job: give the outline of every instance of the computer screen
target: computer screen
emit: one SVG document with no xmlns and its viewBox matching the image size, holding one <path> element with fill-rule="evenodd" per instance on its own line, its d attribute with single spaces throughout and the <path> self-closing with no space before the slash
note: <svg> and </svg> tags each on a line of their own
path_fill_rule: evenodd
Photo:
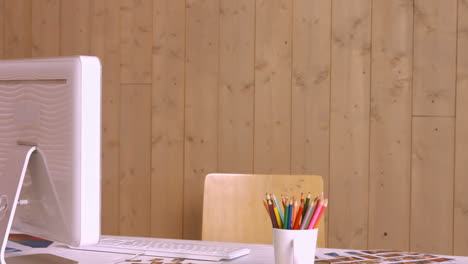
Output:
<svg viewBox="0 0 468 264">
<path fill-rule="evenodd" d="M 98 242 L 100 234 L 101 137 L 101 65 L 98 57 L 84 56 L 9 60 L 0 60 L 0 242 L 7 236 L 10 229 L 46 239 L 60 242 L 73 246 L 91 245 Z"/>
</svg>

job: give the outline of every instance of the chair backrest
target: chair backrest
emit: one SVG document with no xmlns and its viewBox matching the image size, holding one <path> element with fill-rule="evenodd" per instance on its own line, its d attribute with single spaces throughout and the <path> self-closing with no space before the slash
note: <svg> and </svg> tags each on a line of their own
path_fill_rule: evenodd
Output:
<svg viewBox="0 0 468 264">
<path fill-rule="evenodd" d="M 278 199 L 281 194 L 295 195 L 298 199 L 301 192 L 305 195 L 309 192 L 314 197 L 323 191 L 323 180 L 321 176 L 313 175 L 278 175 L 256 174 L 215 174 L 206 175 L 204 190 L 203 213 L 202 239 L 215 241 L 272 244 L 272 227 L 271 222 L 263 205 L 262 200 L 267 192 L 275 194 Z M 325 232 L 323 218 L 319 225 L 319 232 L 317 244 L 318 247 L 325 247 Z"/>
</svg>

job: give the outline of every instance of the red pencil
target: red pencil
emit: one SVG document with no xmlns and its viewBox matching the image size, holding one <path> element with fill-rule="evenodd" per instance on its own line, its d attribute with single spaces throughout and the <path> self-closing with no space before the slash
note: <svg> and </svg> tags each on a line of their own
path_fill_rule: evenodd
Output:
<svg viewBox="0 0 468 264">
<path fill-rule="evenodd" d="M 299 229 L 300 223 L 300 221 L 302 217 L 302 213 L 304 209 L 304 205 L 302 202 L 301 205 L 298 210 L 295 221 L 293 227 L 293 229 Z"/>
</svg>

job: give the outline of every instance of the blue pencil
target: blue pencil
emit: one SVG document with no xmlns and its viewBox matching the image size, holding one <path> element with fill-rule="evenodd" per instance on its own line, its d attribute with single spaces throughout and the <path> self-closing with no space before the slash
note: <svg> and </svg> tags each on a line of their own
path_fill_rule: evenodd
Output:
<svg viewBox="0 0 468 264">
<path fill-rule="evenodd" d="M 293 210 L 292 207 L 292 201 L 290 201 L 290 204 L 288 206 L 288 216 L 287 229 L 291 229 L 292 215 Z"/>
</svg>

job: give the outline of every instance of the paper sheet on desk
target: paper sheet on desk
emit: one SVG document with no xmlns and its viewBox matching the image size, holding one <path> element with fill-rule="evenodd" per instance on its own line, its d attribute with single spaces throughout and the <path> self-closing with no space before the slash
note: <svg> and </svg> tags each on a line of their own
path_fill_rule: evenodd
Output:
<svg viewBox="0 0 468 264">
<path fill-rule="evenodd" d="M 109 263 L 120 264 L 130 264 L 134 263 L 143 264 L 216 264 L 221 264 L 224 262 L 202 261 L 192 260 L 180 258 L 167 258 L 150 256 L 134 255 L 126 255 L 122 254 L 120 258 L 116 259 L 113 257 L 108 260 L 112 261 Z M 9 257 L 20 256 L 25 254 L 44 253 L 48 250 L 44 248 L 34 248 L 28 247 L 14 242 L 8 241 L 7 246 L 15 250 L 10 251 L 5 254 Z M 59 244 L 53 244 L 63 250 L 67 247 L 62 246 Z M 72 258 L 74 256 L 67 256 Z M 103 260 L 99 260 L 100 263 Z M 114 258 L 114 260 L 111 259 Z"/>
<path fill-rule="evenodd" d="M 317 253 L 315 264 L 382 264 L 392 263 L 405 264 L 415 264 L 438 263 L 448 264 L 451 263 L 458 263 L 453 258 L 431 254 L 427 254 L 414 252 L 406 252 L 395 250 L 381 249 L 383 250 L 346 250 L 328 251 L 324 253 Z"/>
<path fill-rule="evenodd" d="M 203 261 L 186 259 L 182 258 L 168 258 L 158 257 L 142 256 L 138 256 L 132 257 L 130 256 L 126 258 L 121 258 L 123 259 L 114 263 L 117 264 L 129 263 L 148 264 L 215 264 L 213 263 L 219 264 L 224 262 Z"/>
</svg>

